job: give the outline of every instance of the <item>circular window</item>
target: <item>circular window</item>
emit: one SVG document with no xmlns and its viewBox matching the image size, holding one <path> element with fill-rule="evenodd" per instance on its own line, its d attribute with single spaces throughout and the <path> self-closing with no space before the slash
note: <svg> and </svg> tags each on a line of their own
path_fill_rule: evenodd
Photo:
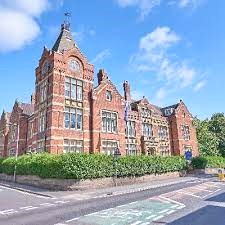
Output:
<svg viewBox="0 0 225 225">
<path fill-rule="evenodd" d="M 75 72 L 80 71 L 80 65 L 78 61 L 73 59 L 72 58 L 69 62 L 69 66 L 70 70 Z"/>
</svg>

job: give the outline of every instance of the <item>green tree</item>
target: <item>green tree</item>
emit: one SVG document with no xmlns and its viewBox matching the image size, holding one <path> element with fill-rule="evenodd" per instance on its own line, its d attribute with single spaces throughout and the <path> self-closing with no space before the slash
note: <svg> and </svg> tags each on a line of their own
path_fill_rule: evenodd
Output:
<svg viewBox="0 0 225 225">
<path fill-rule="evenodd" d="M 200 154 L 203 156 L 219 156 L 221 155 L 219 149 L 219 141 L 217 137 L 214 133 L 209 130 L 209 120 L 204 120 L 202 121 L 196 118 L 195 117 L 194 123 L 196 127 L 198 141 Z"/>
<path fill-rule="evenodd" d="M 225 118 L 224 113 L 217 113 L 212 115 L 210 122 L 209 120 L 209 131 L 213 133 L 217 138 L 219 142 L 219 144 L 218 148 L 221 155 L 225 157 Z"/>
</svg>

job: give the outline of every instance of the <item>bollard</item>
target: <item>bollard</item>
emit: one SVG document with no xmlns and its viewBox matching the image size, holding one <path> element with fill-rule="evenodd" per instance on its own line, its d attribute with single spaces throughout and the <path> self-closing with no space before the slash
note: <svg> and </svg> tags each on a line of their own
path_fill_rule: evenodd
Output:
<svg viewBox="0 0 225 225">
<path fill-rule="evenodd" d="M 220 168 L 218 171 L 218 177 L 220 181 L 224 180 L 224 174 L 222 170 Z"/>
</svg>

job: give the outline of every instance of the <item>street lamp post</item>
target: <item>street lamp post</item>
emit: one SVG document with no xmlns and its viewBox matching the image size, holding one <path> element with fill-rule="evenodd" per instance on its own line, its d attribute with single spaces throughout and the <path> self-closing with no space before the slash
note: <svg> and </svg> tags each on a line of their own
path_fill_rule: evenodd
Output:
<svg viewBox="0 0 225 225">
<path fill-rule="evenodd" d="M 119 149 L 120 148 L 116 148 L 114 151 L 113 155 L 114 159 L 115 173 L 115 186 L 117 186 L 117 162 L 116 164 L 117 160 L 117 158 L 118 160 L 121 155 L 121 153 Z"/>
<path fill-rule="evenodd" d="M 17 166 L 18 156 L 19 142 L 20 129 L 19 128 L 19 123 L 18 121 L 17 128 L 17 133 L 16 148 L 16 152 L 15 157 L 16 161 L 14 169 L 14 181 L 16 184 L 16 176 Z"/>
<path fill-rule="evenodd" d="M 16 123 L 9 123 L 9 125 L 17 126 L 17 132 L 16 145 L 15 160 L 16 160 L 14 168 L 14 173 L 13 178 L 15 179 L 13 179 L 16 184 L 16 178 L 17 164 L 18 158 L 19 142 L 20 131 L 19 127 L 20 121 L 20 117 L 19 117 L 17 125 Z"/>
</svg>

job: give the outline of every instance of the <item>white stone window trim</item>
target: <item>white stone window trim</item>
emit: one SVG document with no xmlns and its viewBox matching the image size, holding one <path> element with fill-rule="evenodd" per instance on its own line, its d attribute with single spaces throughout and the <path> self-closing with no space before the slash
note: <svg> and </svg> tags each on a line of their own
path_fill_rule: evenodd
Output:
<svg viewBox="0 0 225 225">
<path fill-rule="evenodd" d="M 82 108 L 74 107 L 65 107 L 64 110 L 64 129 L 72 130 L 81 131 L 83 130 L 84 114 L 84 110 Z M 70 114 L 69 115 L 69 127 L 66 127 L 65 119 L 66 117 L 66 113 Z M 75 127 L 71 127 L 72 121 L 71 119 L 73 114 L 73 117 L 75 114 Z M 77 115 L 81 115 L 81 121 L 79 121 L 80 123 L 80 128 L 78 128 L 78 122 L 77 117 L 78 119 Z M 72 112 L 70 111 L 74 111 L 74 113 Z M 68 109 L 70 110 L 67 110 Z M 80 112 L 82 113 L 79 113 Z"/>
<path fill-rule="evenodd" d="M 113 154 L 117 147 L 118 149 L 119 147 L 119 142 L 118 140 L 108 139 L 104 139 L 101 141 L 101 145 L 103 154 L 109 155 L 113 155 Z M 112 147 L 107 147 L 110 146 L 109 143 L 114 144 L 115 144 L 115 146 L 111 145 L 111 146 Z M 107 145 L 104 145 L 104 143 L 107 143 Z M 105 151 L 104 148 L 106 148 L 106 149 Z M 108 151 L 107 149 L 108 148 Z M 111 151 L 110 149 L 111 148 Z"/>
<path fill-rule="evenodd" d="M 101 112 L 101 127 L 102 125 L 101 129 L 103 133 L 108 133 L 117 134 L 118 132 L 118 112 L 108 110 L 102 109 Z M 112 119 L 112 115 L 115 114 L 116 116 L 116 120 L 115 120 L 116 122 L 115 131 L 112 131 L 112 127 L 111 126 L 111 130 L 110 132 L 107 128 L 107 121 L 106 124 L 106 130 L 104 130 L 104 123 L 103 118 L 106 118 L 104 117 L 103 117 L 103 113 L 109 113 L 111 114 L 110 119 Z"/>
<path fill-rule="evenodd" d="M 64 140 L 63 149 L 63 153 L 82 153 L 84 150 L 84 142 L 83 140 L 73 139 L 64 139 L 63 142 Z M 69 150 L 66 150 L 67 149 Z M 78 150 L 79 149 L 81 150 Z"/>
<path fill-rule="evenodd" d="M 111 102 L 112 100 L 112 92 L 110 90 L 106 90 L 106 100 Z"/>
</svg>

